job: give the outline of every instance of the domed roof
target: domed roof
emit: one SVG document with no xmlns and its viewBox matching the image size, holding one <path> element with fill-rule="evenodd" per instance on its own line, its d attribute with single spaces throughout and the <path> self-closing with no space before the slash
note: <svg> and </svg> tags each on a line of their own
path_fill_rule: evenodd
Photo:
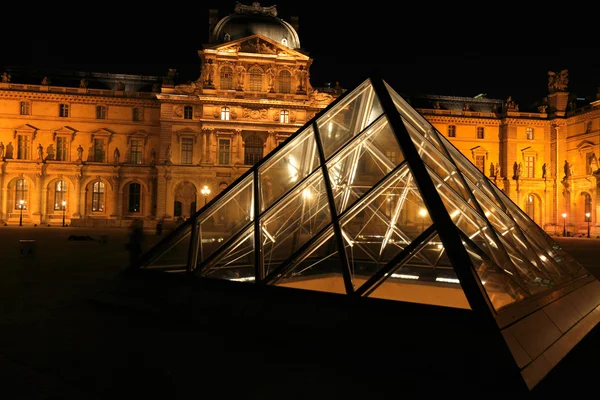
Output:
<svg viewBox="0 0 600 400">
<path fill-rule="evenodd" d="M 293 49 L 300 49 L 300 41 L 297 33 L 290 23 L 284 21 L 277 16 L 276 6 L 262 7 L 259 2 L 254 2 L 251 6 L 243 5 L 238 2 L 233 13 L 221 19 L 215 26 L 210 39 L 210 44 L 220 44 L 257 34 L 264 36 Z"/>
</svg>

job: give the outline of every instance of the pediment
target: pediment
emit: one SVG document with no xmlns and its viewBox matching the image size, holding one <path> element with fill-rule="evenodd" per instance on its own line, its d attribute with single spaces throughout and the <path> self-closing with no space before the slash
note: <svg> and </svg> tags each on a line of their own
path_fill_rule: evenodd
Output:
<svg viewBox="0 0 600 400">
<path fill-rule="evenodd" d="M 273 55 L 291 57 L 303 59 L 308 59 L 307 56 L 297 51 L 293 50 L 288 47 L 276 42 L 271 39 L 259 34 L 255 34 L 247 37 L 215 46 L 213 48 L 216 52 L 235 53 L 245 53 L 265 55 Z"/>
<path fill-rule="evenodd" d="M 14 128 L 13 134 L 13 138 L 17 139 L 16 138 L 18 134 L 25 135 L 23 134 L 28 134 L 32 136 L 32 140 L 34 140 L 39 129 L 29 124 L 24 124 Z"/>
<path fill-rule="evenodd" d="M 115 133 L 112 131 L 105 128 L 102 128 L 95 131 L 91 132 L 90 139 L 91 142 L 93 142 L 95 138 L 103 137 L 108 139 L 109 144 L 112 139 L 112 137 Z"/>
<path fill-rule="evenodd" d="M 76 135 L 76 130 L 68 126 L 64 126 L 62 127 L 54 130 L 53 133 L 53 140 L 55 140 L 57 136 L 68 136 L 73 140 Z"/>
<path fill-rule="evenodd" d="M 575 147 L 580 151 L 586 148 L 595 147 L 596 145 L 596 144 L 592 142 L 587 140 L 583 140 Z"/>
<path fill-rule="evenodd" d="M 150 132 L 148 132 L 142 129 L 139 129 L 132 132 L 127 135 L 127 144 L 129 145 L 132 138 L 138 139 L 142 139 L 144 140 L 144 144 L 146 144 L 147 138 L 151 135 Z"/>
<path fill-rule="evenodd" d="M 184 128 L 184 129 L 177 131 L 176 130 L 177 140 L 179 143 L 182 136 L 190 137 L 194 137 L 194 142 L 195 144 L 200 133 L 190 128 Z"/>
</svg>

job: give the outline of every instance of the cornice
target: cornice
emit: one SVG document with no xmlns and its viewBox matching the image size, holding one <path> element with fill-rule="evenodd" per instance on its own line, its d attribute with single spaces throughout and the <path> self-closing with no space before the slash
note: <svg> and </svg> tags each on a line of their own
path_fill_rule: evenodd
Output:
<svg viewBox="0 0 600 400">
<path fill-rule="evenodd" d="M 92 95 L 79 95 L 71 94 L 49 93 L 41 93 L 18 91 L 6 91 L 0 90 L 0 99 L 21 100 L 33 100 L 43 102 L 64 102 L 84 104 L 96 104 L 101 103 L 109 105 L 140 105 L 146 107 L 151 107 L 160 108 L 160 103 L 154 98 L 149 99 L 125 97 L 115 97 Z"/>
<path fill-rule="evenodd" d="M 530 126 L 551 126 L 553 122 L 552 120 L 530 119 L 505 118 L 501 120 L 501 125 L 507 125 Z"/>
<path fill-rule="evenodd" d="M 159 95 L 157 99 L 163 103 L 168 103 L 177 104 L 184 103 L 192 105 L 227 105 L 271 107 L 278 108 L 282 107 L 304 109 L 322 109 L 329 105 L 329 104 L 320 105 L 303 101 L 291 101 L 273 100 L 269 99 L 265 100 L 257 99 L 245 99 L 214 97 L 206 97 L 198 98 L 198 96 L 188 96 L 184 97 L 180 96 L 164 95 Z"/>
<path fill-rule="evenodd" d="M 453 123 L 465 125 L 470 125 L 468 124 L 476 125 L 474 124 L 483 125 L 500 125 L 500 119 L 485 118 L 475 117 L 453 116 L 431 115 L 425 115 L 425 118 L 429 121 L 433 123 Z"/>
<path fill-rule="evenodd" d="M 595 108 L 583 113 L 579 114 L 566 118 L 567 124 L 572 124 L 577 123 L 591 119 L 600 116 L 600 108 Z"/>
<path fill-rule="evenodd" d="M 252 130 L 270 130 L 280 132 L 285 132 L 289 130 L 290 134 L 295 132 L 304 125 L 300 124 L 284 124 L 265 123 L 249 121 L 239 121 L 232 124 L 224 124 L 219 121 L 205 120 L 201 120 L 202 125 L 202 129 L 213 129 L 236 130 L 244 129 L 245 130 L 250 130 L 247 128 L 257 128 Z"/>
</svg>

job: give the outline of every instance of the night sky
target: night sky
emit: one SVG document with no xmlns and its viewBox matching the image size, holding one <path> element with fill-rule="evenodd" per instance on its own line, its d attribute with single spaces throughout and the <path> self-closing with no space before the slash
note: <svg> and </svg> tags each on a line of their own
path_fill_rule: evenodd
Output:
<svg viewBox="0 0 600 400">
<path fill-rule="evenodd" d="M 291 15 L 299 16 L 299 33 L 302 46 L 314 60 L 311 70 L 311 84 L 316 87 L 339 81 L 343 87 L 350 88 L 365 79 L 374 68 L 400 93 L 470 96 L 486 93 L 487 97 L 505 99 L 510 95 L 520 105 L 538 101 L 547 94 L 547 72 L 569 69 L 569 90 L 579 96 L 594 98 L 600 83 L 600 41 L 595 33 L 597 22 L 585 20 L 592 12 L 540 5 L 520 8 L 514 3 L 453 2 L 448 6 L 430 2 L 400 3 L 368 3 L 353 5 L 349 2 L 306 1 L 276 3 L 279 16 L 288 22 Z M 142 3 L 135 7 L 126 7 L 121 3 L 97 3 L 96 9 L 82 3 L 61 3 L 61 9 L 54 7 L 16 11 L 29 12 L 25 28 L 4 35 L 0 48 L 0 66 L 19 65 L 79 69 L 88 71 L 153 75 L 164 75 L 169 68 L 177 68 L 180 82 L 197 79 L 201 70 L 197 52 L 208 40 L 208 9 L 217 8 L 221 17 L 234 11 L 235 1 L 213 0 L 194 4 Z M 263 7 L 274 3 L 261 2 Z"/>
</svg>

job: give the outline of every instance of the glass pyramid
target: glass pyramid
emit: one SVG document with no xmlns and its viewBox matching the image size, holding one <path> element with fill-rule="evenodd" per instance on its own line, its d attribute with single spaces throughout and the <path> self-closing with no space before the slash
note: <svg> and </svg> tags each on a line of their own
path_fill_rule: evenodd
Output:
<svg viewBox="0 0 600 400">
<path fill-rule="evenodd" d="M 600 319 L 600 282 L 558 245 L 442 135 L 380 77 L 371 77 L 339 98 L 143 256 L 140 269 L 192 274 L 207 278 L 232 280 L 421 304 L 472 311 L 496 323 L 527 385 L 532 388 Z"/>
<path fill-rule="evenodd" d="M 259 282 L 265 284 L 471 309 L 484 308 L 496 314 L 506 308 L 541 294 L 551 292 L 590 274 L 561 248 L 422 116 L 383 80 L 370 78 L 338 99 L 253 168 L 145 255 L 141 268 L 192 273 L 211 278 Z"/>
</svg>

